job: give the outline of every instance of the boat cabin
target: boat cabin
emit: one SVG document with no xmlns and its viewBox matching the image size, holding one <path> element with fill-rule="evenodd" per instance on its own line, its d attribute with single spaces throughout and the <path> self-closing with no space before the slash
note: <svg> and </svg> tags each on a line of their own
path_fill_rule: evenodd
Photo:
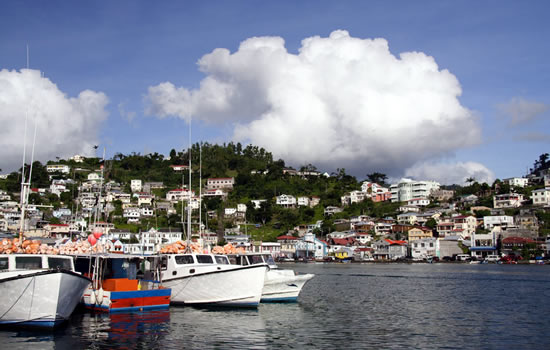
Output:
<svg viewBox="0 0 550 350">
<path fill-rule="evenodd" d="M 8 255 L 0 256 L 0 270 L 8 270 L 12 271 L 17 270 L 34 270 L 45 269 L 43 270 L 52 269 L 74 271 L 74 266 L 72 258 L 68 256 L 50 255 L 12 254 L 14 255 Z"/>
<path fill-rule="evenodd" d="M 243 266 L 261 264 L 267 264 L 271 269 L 277 266 L 271 254 L 233 254 L 228 256 L 229 259 L 232 265 L 239 265 Z"/>
</svg>

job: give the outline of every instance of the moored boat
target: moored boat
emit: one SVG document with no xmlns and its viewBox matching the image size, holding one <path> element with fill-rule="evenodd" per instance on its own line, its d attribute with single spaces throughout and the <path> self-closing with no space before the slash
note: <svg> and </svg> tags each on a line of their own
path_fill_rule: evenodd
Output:
<svg viewBox="0 0 550 350">
<path fill-rule="evenodd" d="M 253 254 L 231 255 L 229 260 L 234 264 L 245 266 L 260 264 L 266 264 L 270 267 L 267 269 L 261 298 L 261 302 L 296 302 L 303 287 L 315 275 L 311 274 L 296 274 L 293 270 L 285 269 L 279 269 L 273 258 L 270 254 Z"/>
<path fill-rule="evenodd" d="M 93 311 L 106 312 L 119 312 L 168 309 L 170 302 L 171 289 L 163 287 L 158 279 L 158 266 L 154 257 L 150 257 L 115 254 L 103 254 L 91 256 L 76 256 L 76 269 L 91 276 L 93 282 L 85 291 L 82 297 L 82 302 L 85 308 Z"/>
<path fill-rule="evenodd" d="M 0 325 L 37 327 L 42 328 L 52 329 L 61 324 L 68 319 L 79 302 L 84 290 L 90 285 L 91 280 L 75 271 L 72 258 L 67 256 L 40 254 L 33 255 L 27 254 L 0 255 L 0 294 L 2 298 L 0 305 Z"/>
<path fill-rule="evenodd" d="M 168 254 L 162 256 L 163 268 L 161 275 L 163 284 L 172 289 L 171 304 L 233 307 L 258 307 L 261 298 L 267 264 L 259 264 L 251 266 L 241 266 L 231 265 L 227 256 L 223 255 L 189 253 L 187 254 Z"/>
</svg>

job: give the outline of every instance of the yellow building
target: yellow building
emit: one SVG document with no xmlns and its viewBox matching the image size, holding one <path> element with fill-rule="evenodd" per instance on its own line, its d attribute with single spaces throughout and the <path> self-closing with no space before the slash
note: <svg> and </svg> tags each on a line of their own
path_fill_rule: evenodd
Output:
<svg viewBox="0 0 550 350">
<path fill-rule="evenodd" d="M 428 238 L 432 238 L 433 234 L 431 230 L 423 230 L 419 228 L 416 227 L 411 229 L 408 232 L 408 238 L 409 242 L 411 242 L 419 239 Z"/>
</svg>

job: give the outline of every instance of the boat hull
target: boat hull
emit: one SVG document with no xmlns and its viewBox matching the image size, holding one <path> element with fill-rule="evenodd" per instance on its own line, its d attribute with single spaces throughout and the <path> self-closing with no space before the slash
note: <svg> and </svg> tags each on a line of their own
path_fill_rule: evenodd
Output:
<svg viewBox="0 0 550 350">
<path fill-rule="evenodd" d="M 248 266 L 237 266 L 225 265 L 223 269 L 203 272 L 198 271 L 193 274 L 171 279 L 164 279 L 162 284 L 172 289 L 171 303 L 176 305 L 180 304 L 185 305 L 210 306 L 231 307 L 258 307 L 260 300 L 265 278 L 266 265 Z"/>
<path fill-rule="evenodd" d="M 92 290 L 92 288 L 88 288 L 83 295 L 83 303 L 86 308 L 93 311 L 104 312 L 124 312 L 165 309 L 169 309 L 171 290 L 166 288 L 153 289 L 149 290 L 121 291 L 116 291 Z"/>
<path fill-rule="evenodd" d="M 266 272 L 266 276 L 261 298 L 261 302 L 296 302 L 303 287 L 315 275 L 311 274 L 296 275 L 293 270 L 285 270 L 271 269 Z"/>
<path fill-rule="evenodd" d="M 42 270 L 36 271 L 28 270 L 26 271 L 14 271 L 4 273 L 0 279 L 0 294 L 2 298 L 0 305 L 0 325 L 9 326 L 18 326 L 48 328 L 55 328 L 68 319 L 79 302 L 86 287 L 90 284 L 90 280 L 77 273 L 61 270 Z"/>
</svg>

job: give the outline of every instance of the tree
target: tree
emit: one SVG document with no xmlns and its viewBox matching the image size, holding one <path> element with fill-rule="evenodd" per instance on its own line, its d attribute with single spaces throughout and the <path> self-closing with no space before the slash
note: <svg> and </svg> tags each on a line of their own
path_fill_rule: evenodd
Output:
<svg viewBox="0 0 550 350">
<path fill-rule="evenodd" d="M 370 182 L 376 183 L 379 184 L 384 185 L 387 178 L 386 174 L 381 173 L 377 172 L 372 172 L 374 173 L 368 174 L 366 175 Z"/>
</svg>

